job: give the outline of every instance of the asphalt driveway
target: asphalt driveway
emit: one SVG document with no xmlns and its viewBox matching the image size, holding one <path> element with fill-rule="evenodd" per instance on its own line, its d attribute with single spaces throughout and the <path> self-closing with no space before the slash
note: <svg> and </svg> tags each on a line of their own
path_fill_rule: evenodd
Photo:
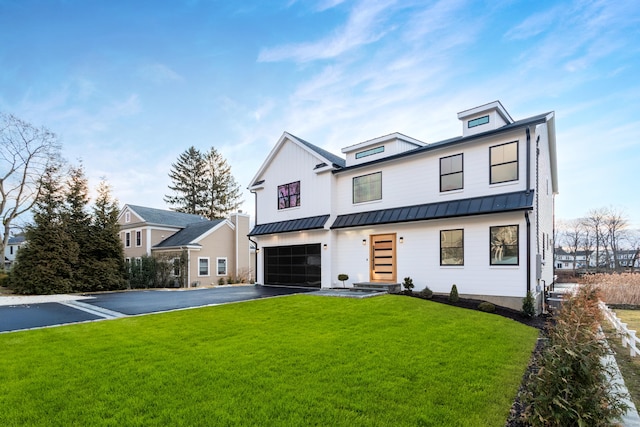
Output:
<svg viewBox="0 0 640 427">
<path fill-rule="evenodd" d="M 0 305 L 0 332 L 5 332 L 96 320 L 111 319 L 125 316 L 146 314 L 188 308 L 252 300 L 262 298 L 317 291 L 317 289 L 279 287 L 253 286 L 234 286 L 213 288 L 165 290 L 160 289 L 118 292 L 88 295 L 81 297 L 71 296 L 67 299 L 59 295 L 56 302 L 36 302 L 44 299 L 25 297 L 19 300 L 13 300 L 5 305 Z"/>
</svg>

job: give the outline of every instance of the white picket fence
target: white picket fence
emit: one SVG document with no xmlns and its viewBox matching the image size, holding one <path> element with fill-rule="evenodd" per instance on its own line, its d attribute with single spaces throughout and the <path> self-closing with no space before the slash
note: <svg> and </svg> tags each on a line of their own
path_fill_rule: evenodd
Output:
<svg viewBox="0 0 640 427">
<path fill-rule="evenodd" d="M 626 348 L 629 347 L 631 358 L 640 355 L 640 350 L 638 347 L 640 340 L 636 335 L 636 331 L 627 329 L 627 324 L 622 322 L 612 310 L 601 301 L 599 302 L 600 307 L 605 316 L 616 330 L 622 341 L 622 346 Z"/>
</svg>

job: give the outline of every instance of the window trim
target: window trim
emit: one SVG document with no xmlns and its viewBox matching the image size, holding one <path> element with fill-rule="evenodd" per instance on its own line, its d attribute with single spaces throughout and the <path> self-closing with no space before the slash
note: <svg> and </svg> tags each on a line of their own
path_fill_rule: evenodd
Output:
<svg viewBox="0 0 640 427">
<path fill-rule="evenodd" d="M 464 189 L 464 154 L 462 153 L 452 155 L 443 157 L 440 158 L 439 163 L 440 188 L 440 192 L 446 192 L 460 190 Z M 461 158 L 461 171 L 453 172 L 445 174 L 442 173 L 442 160 L 447 159 L 458 156 L 462 157 Z M 459 188 L 455 188 L 446 190 L 443 190 L 443 183 L 442 181 L 444 176 L 450 176 L 457 174 L 461 174 L 462 178 L 461 181 L 461 185 Z"/>
<path fill-rule="evenodd" d="M 142 232 L 141 230 L 137 230 L 135 231 L 136 247 L 141 247 L 142 245 Z"/>
<path fill-rule="evenodd" d="M 382 192 L 382 171 L 378 171 L 373 173 L 357 176 L 352 178 L 352 204 L 358 204 L 376 201 L 378 200 L 382 200 L 383 195 Z M 356 179 L 373 176 L 374 175 L 380 175 L 380 198 L 373 198 L 365 200 L 356 201 L 356 182 L 355 184 Z"/>
<path fill-rule="evenodd" d="M 500 184 L 510 182 L 519 181 L 519 170 L 520 166 L 519 159 L 519 142 L 517 140 L 491 146 L 489 148 L 489 163 L 490 165 L 489 182 L 490 185 Z M 492 150 L 498 147 L 502 147 L 511 144 L 516 144 L 516 157 L 515 161 L 509 161 L 500 163 L 492 164 Z M 502 181 L 493 182 L 493 168 L 497 166 L 501 166 L 505 165 L 515 163 L 516 165 L 516 175 L 514 179 L 510 179 Z"/>
<path fill-rule="evenodd" d="M 277 204 L 278 210 L 288 209 L 292 208 L 299 207 L 301 203 L 301 180 L 295 181 L 277 186 Z M 291 195 L 290 188 L 293 184 L 297 184 L 297 193 L 294 194 L 297 195 L 296 201 L 296 205 L 291 206 Z M 287 187 L 287 196 L 281 196 L 281 188 Z M 280 200 L 287 200 L 287 206 L 281 207 Z"/>
<path fill-rule="evenodd" d="M 210 258 L 208 257 L 198 257 L 197 274 L 198 277 L 209 277 L 211 272 L 210 265 Z M 206 269 L 207 269 L 205 274 L 202 274 L 201 267 L 201 261 L 206 261 Z"/>
<path fill-rule="evenodd" d="M 126 230 L 124 238 L 125 242 L 125 248 L 130 248 L 131 246 L 131 232 L 127 231 Z"/>
<path fill-rule="evenodd" d="M 227 276 L 228 274 L 228 258 L 226 257 L 217 257 L 216 260 L 216 275 L 219 276 Z M 219 266 L 219 262 L 224 259 L 224 273 L 220 273 Z"/>
<path fill-rule="evenodd" d="M 508 224 L 504 225 L 490 226 L 489 229 L 489 256 L 490 266 L 504 266 L 508 267 L 513 266 L 519 266 L 520 254 L 520 233 L 519 224 Z M 493 229 L 501 228 L 505 228 L 508 227 L 516 227 L 516 241 L 515 245 L 516 249 L 516 263 L 494 263 L 493 258 L 494 260 L 493 254 L 492 243 Z M 514 246 L 513 244 L 508 246 Z"/>
<path fill-rule="evenodd" d="M 126 212 L 125 213 L 125 223 L 129 223 L 130 221 L 130 212 L 128 211 Z"/>
<path fill-rule="evenodd" d="M 440 230 L 440 266 L 464 266 L 464 228 L 454 229 Z M 443 254 L 442 237 L 442 233 L 447 232 L 452 232 L 455 231 L 460 231 L 462 234 L 461 246 L 459 246 L 462 250 L 462 262 L 459 264 L 455 264 L 443 263 Z M 449 246 L 449 248 L 459 248 L 456 246 Z"/>
</svg>

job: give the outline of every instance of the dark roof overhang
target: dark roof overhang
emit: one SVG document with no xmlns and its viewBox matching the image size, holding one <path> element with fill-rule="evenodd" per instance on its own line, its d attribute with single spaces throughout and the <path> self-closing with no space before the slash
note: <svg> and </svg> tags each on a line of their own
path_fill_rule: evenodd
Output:
<svg viewBox="0 0 640 427">
<path fill-rule="evenodd" d="M 323 229 L 330 215 L 325 215 L 282 221 L 256 225 L 248 235 L 251 236 L 274 234 L 289 232 L 301 231 L 319 229 Z"/>
<path fill-rule="evenodd" d="M 533 191 L 521 191 L 511 193 L 486 196 L 402 207 L 393 208 L 342 215 L 338 216 L 330 228 L 337 229 L 354 227 L 419 221 L 479 215 L 533 209 Z"/>
</svg>

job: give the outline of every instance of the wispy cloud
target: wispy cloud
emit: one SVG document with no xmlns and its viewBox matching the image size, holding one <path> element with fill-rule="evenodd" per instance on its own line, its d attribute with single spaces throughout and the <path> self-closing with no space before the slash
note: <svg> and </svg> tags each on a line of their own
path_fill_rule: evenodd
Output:
<svg viewBox="0 0 640 427">
<path fill-rule="evenodd" d="M 184 81 L 183 77 L 168 66 L 164 64 L 158 63 L 154 63 L 150 64 L 146 64 L 140 67 L 139 72 L 142 77 L 155 83 L 160 84 L 168 82 L 175 82 Z"/>
<path fill-rule="evenodd" d="M 375 1 L 362 1 L 352 9 L 346 24 L 323 39 L 313 42 L 290 44 L 264 49 L 259 53 L 258 62 L 272 62 L 290 60 L 297 62 L 308 62 L 320 59 L 335 58 L 360 46 L 372 43 L 382 38 L 389 29 L 384 24 L 387 10 L 395 4 L 396 0 L 379 0 Z"/>
</svg>

